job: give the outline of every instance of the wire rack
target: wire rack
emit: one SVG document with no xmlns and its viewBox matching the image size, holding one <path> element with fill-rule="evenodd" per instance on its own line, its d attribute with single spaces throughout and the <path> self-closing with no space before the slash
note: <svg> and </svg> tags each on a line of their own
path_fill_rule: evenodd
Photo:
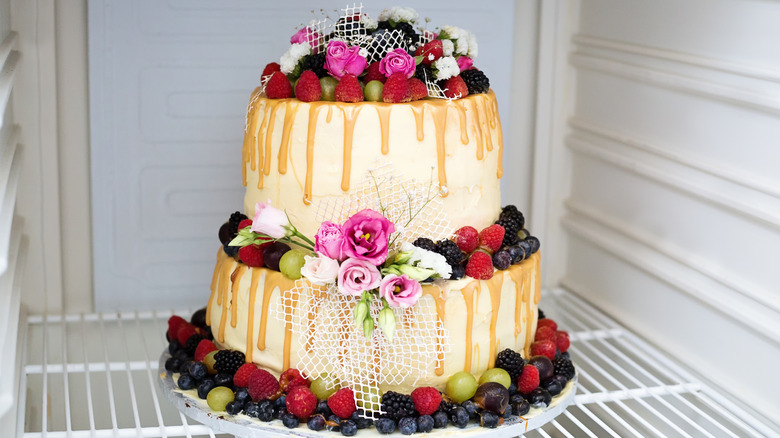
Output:
<svg viewBox="0 0 780 438">
<path fill-rule="evenodd" d="M 28 438 L 177 437 L 220 437 L 206 426 L 193 423 L 168 403 L 156 390 L 157 360 L 166 343 L 164 337 L 167 318 L 173 313 L 187 316 L 191 311 L 130 312 L 28 317 L 23 341 L 26 346 L 20 396 L 20 423 L 25 425 L 18 435 Z M 545 313 L 571 334 L 571 353 L 579 372 L 579 385 L 574 404 L 563 414 L 540 429 L 528 432 L 527 437 L 644 437 L 665 436 L 698 437 L 780 437 L 780 428 L 696 376 L 681 364 L 639 338 L 576 295 L 561 289 L 546 291 L 543 302 Z"/>
</svg>

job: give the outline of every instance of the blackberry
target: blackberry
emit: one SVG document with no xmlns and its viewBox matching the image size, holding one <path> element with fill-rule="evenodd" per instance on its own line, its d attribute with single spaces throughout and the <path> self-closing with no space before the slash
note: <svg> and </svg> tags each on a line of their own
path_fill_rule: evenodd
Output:
<svg viewBox="0 0 780 438">
<path fill-rule="evenodd" d="M 523 214 L 518 210 L 516 206 L 512 205 L 506 205 L 502 210 L 499 216 L 499 221 L 508 220 L 512 222 L 518 224 L 512 229 L 517 232 L 523 229 L 525 224 L 525 220 Z"/>
<path fill-rule="evenodd" d="M 194 334 L 189 337 L 186 342 L 183 348 L 187 355 L 191 357 L 194 356 L 197 347 L 201 340 L 205 339 L 205 337 L 199 334 Z"/>
<path fill-rule="evenodd" d="M 519 243 L 521 239 L 520 238 L 517 234 L 517 233 L 506 232 L 502 241 L 502 246 L 506 247 L 513 246 Z M 504 225 L 499 223 L 499 225 Z"/>
<path fill-rule="evenodd" d="M 498 220 L 495 223 L 504 227 L 506 232 L 502 244 L 504 246 L 511 246 L 519 243 L 521 239 L 518 235 L 518 231 L 522 230 L 524 223 L 524 219 L 521 213 L 518 212 L 514 214 L 505 214 L 503 211 Z"/>
<path fill-rule="evenodd" d="M 553 361 L 554 374 L 559 375 L 566 376 L 567 380 L 571 380 L 575 374 L 575 369 L 571 361 L 567 358 L 563 356 L 557 356 Z"/>
<path fill-rule="evenodd" d="M 245 363 L 245 355 L 239 351 L 231 350 L 220 350 L 214 355 L 215 361 L 214 368 L 220 373 L 224 373 L 234 375 L 238 368 Z"/>
<path fill-rule="evenodd" d="M 241 221 L 242 221 L 249 218 L 244 214 L 239 211 L 237 211 L 231 214 L 228 222 L 235 227 L 233 232 L 234 234 L 238 231 L 238 227 Z"/>
<path fill-rule="evenodd" d="M 413 245 L 418 247 L 429 251 L 436 252 L 436 244 L 430 239 L 422 237 L 416 239 L 413 243 Z"/>
<path fill-rule="evenodd" d="M 384 416 L 393 419 L 394 421 L 398 421 L 402 418 L 414 415 L 415 412 L 415 408 L 412 396 L 389 391 L 382 396 L 381 410 L 385 412 Z"/>
<path fill-rule="evenodd" d="M 442 412 L 449 415 L 454 407 L 458 406 L 457 404 L 443 400 L 442 400 L 437 411 L 438 412 Z"/>
<path fill-rule="evenodd" d="M 398 22 L 396 24 L 395 29 L 400 30 L 404 35 L 407 42 L 409 46 L 415 46 L 419 45 L 421 37 L 410 23 L 406 22 Z"/>
<path fill-rule="evenodd" d="M 328 76 L 328 73 L 324 66 L 325 64 L 326 57 L 325 53 L 319 53 L 317 54 L 312 54 L 304 56 L 301 60 L 300 63 L 301 72 L 308 70 L 312 71 L 316 74 L 318 78 L 322 78 Z"/>
<path fill-rule="evenodd" d="M 447 239 L 437 241 L 435 251 L 436 252 L 444 256 L 448 264 L 455 266 L 461 264 L 466 258 L 466 254 L 458 247 L 456 243 Z"/>
<path fill-rule="evenodd" d="M 510 349 L 505 349 L 498 354 L 496 359 L 495 366 L 497 368 L 502 368 L 508 372 L 512 381 L 516 381 L 522 372 L 522 370 L 526 363 L 520 354 Z"/>
<path fill-rule="evenodd" d="M 538 308 L 537 310 L 538 312 L 537 319 L 545 319 L 546 317 L 544 313 L 541 309 L 542 308 Z"/>
<path fill-rule="evenodd" d="M 482 71 L 475 69 L 471 69 L 461 72 L 460 76 L 466 84 L 469 92 L 469 94 L 479 94 L 488 92 L 490 85 L 489 80 Z"/>
<path fill-rule="evenodd" d="M 465 275 L 465 267 L 466 263 L 461 263 L 461 264 L 453 266 L 452 268 L 452 272 L 450 278 L 452 280 L 456 280 L 464 277 Z"/>
<path fill-rule="evenodd" d="M 433 80 L 434 76 L 432 70 L 429 65 L 423 64 L 421 63 L 416 66 L 415 71 L 414 77 L 415 77 L 424 82 L 431 80 Z"/>
</svg>

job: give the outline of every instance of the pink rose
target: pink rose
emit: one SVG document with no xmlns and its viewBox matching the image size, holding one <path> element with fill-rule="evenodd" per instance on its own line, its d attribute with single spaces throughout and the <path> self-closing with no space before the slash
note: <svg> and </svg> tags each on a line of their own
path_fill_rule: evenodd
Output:
<svg viewBox="0 0 780 438">
<path fill-rule="evenodd" d="M 313 285 L 323 285 L 335 282 L 338 276 L 339 270 L 339 265 L 338 261 L 327 257 L 320 257 L 304 256 L 305 263 L 301 269 L 301 275 L 308 279 Z"/>
<path fill-rule="evenodd" d="M 369 261 L 357 259 L 348 259 L 341 264 L 339 269 L 337 282 L 339 292 L 344 295 L 359 296 L 365 291 L 373 289 L 380 285 L 381 275 L 376 266 Z"/>
<path fill-rule="evenodd" d="M 345 259 L 342 247 L 345 240 L 341 226 L 329 221 L 324 221 L 315 236 L 315 244 L 314 249 L 317 254 L 341 261 Z"/>
<path fill-rule="evenodd" d="M 319 46 L 318 42 L 320 41 L 321 35 L 317 32 L 313 30 L 308 27 L 304 27 L 299 30 L 291 37 L 290 42 L 291 44 L 302 43 L 307 43 L 311 46 L 313 55 L 314 54 L 318 53 Z"/>
<path fill-rule="evenodd" d="M 378 212 L 369 209 L 365 209 L 355 214 L 346 221 L 342 227 L 344 238 L 343 252 L 345 256 L 369 261 L 376 265 L 380 265 L 387 259 L 389 235 L 395 231 L 394 224 Z"/>
<path fill-rule="evenodd" d="M 353 74 L 357 76 L 363 72 L 367 65 L 366 58 L 360 54 L 360 47 L 356 46 L 349 47 L 345 42 L 336 40 L 330 40 L 327 45 L 325 67 L 332 76 L 337 79 L 341 79 L 345 74 Z"/>
<path fill-rule="evenodd" d="M 473 59 L 469 57 L 463 56 L 459 56 L 456 60 L 461 72 L 467 70 L 471 69 L 473 66 Z"/>
<path fill-rule="evenodd" d="M 392 274 L 383 278 L 380 283 L 379 290 L 380 296 L 386 300 L 391 307 L 402 307 L 406 308 L 414 306 L 422 294 L 422 287 L 419 282 L 410 278 L 406 275 L 399 276 Z"/>
<path fill-rule="evenodd" d="M 277 239 L 287 236 L 289 231 L 289 221 L 286 214 L 282 211 L 272 207 L 270 199 L 265 203 L 257 203 L 255 209 L 255 214 L 251 228 L 251 231 L 267 235 L 272 238 Z"/>
<path fill-rule="evenodd" d="M 403 73 L 407 78 L 411 78 L 414 75 L 416 66 L 414 58 L 401 48 L 396 49 L 387 53 L 384 58 L 380 62 L 379 69 L 382 74 L 389 78 L 394 73 Z"/>
</svg>

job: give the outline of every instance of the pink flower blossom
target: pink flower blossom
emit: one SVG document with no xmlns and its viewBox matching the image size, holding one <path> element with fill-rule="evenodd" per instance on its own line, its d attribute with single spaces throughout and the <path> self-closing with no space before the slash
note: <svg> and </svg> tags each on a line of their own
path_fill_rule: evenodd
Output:
<svg viewBox="0 0 780 438">
<path fill-rule="evenodd" d="M 402 48 L 399 48 L 387 53 L 384 58 L 380 61 L 379 68 L 380 72 L 389 78 L 394 73 L 403 73 L 407 78 L 411 78 L 414 75 L 416 66 L 414 58 Z"/>
<path fill-rule="evenodd" d="M 339 270 L 339 264 L 337 260 L 322 256 L 318 257 L 304 256 L 305 263 L 301 269 L 301 274 L 310 281 L 313 285 L 323 285 L 335 282 L 338 276 Z"/>
<path fill-rule="evenodd" d="M 251 231 L 263 234 L 275 239 L 278 239 L 289 235 L 290 225 L 286 214 L 282 211 L 271 206 L 270 198 L 266 203 L 257 203 L 255 207 L 255 214 L 251 228 Z"/>
<path fill-rule="evenodd" d="M 456 60 L 461 72 L 467 70 L 471 69 L 473 66 L 473 59 L 469 57 L 465 56 L 459 56 Z"/>
<path fill-rule="evenodd" d="M 328 71 L 330 75 L 337 79 L 341 79 L 345 74 L 353 74 L 357 76 L 361 74 L 367 66 L 366 57 L 360 54 L 361 48 L 357 46 L 348 46 L 345 42 L 336 40 L 330 40 L 327 45 L 325 67 Z"/>
<path fill-rule="evenodd" d="M 394 224 L 378 212 L 369 209 L 365 209 L 355 214 L 346 221 L 342 227 L 344 238 L 343 252 L 346 257 L 351 257 L 371 262 L 375 265 L 380 265 L 386 260 L 388 252 L 389 235 L 395 231 Z"/>
<path fill-rule="evenodd" d="M 369 261 L 351 258 L 343 262 L 339 268 L 337 284 L 339 292 L 344 295 L 359 296 L 365 291 L 373 289 L 380 285 L 381 275 L 377 267 Z"/>
<path fill-rule="evenodd" d="M 392 274 L 383 278 L 380 283 L 379 290 L 380 296 L 386 300 L 391 307 L 402 307 L 406 308 L 414 306 L 422 295 L 422 287 L 419 282 L 404 275 L 399 276 Z"/>
<path fill-rule="evenodd" d="M 290 42 L 291 44 L 302 43 L 308 43 L 311 47 L 314 54 L 318 53 L 318 42 L 322 36 L 319 33 L 313 30 L 308 27 L 304 27 L 299 30 L 291 37 Z"/>
<path fill-rule="evenodd" d="M 314 249 L 317 254 L 340 261 L 346 258 L 343 251 L 344 237 L 341 226 L 329 221 L 324 221 L 315 236 L 315 244 Z"/>
</svg>

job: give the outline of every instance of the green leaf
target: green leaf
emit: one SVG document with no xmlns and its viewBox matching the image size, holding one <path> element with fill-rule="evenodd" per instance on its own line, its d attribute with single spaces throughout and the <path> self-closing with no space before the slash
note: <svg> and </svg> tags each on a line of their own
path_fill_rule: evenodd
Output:
<svg viewBox="0 0 780 438">
<path fill-rule="evenodd" d="M 415 61 L 415 65 L 417 65 L 421 64 L 424 58 L 424 56 L 422 55 L 417 55 L 419 56 L 414 56 Z"/>
<path fill-rule="evenodd" d="M 417 267 L 409 265 L 402 265 L 397 268 L 401 273 L 406 275 L 411 278 L 418 281 L 422 281 L 428 278 L 436 273 L 436 271 L 432 269 Z"/>
</svg>

